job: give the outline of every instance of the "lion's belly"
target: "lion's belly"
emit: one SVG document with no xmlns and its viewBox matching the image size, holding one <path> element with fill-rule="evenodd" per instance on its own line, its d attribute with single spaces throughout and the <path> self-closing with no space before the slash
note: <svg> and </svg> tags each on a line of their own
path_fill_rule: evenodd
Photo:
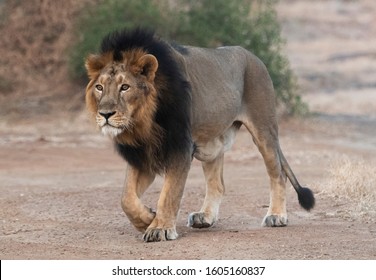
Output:
<svg viewBox="0 0 376 280">
<path fill-rule="evenodd" d="M 205 141 L 195 141 L 196 149 L 194 155 L 195 158 L 201 161 L 208 162 L 212 161 L 225 152 L 231 148 L 233 144 L 235 139 L 236 133 L 240 127 L 237 125 L 233 125 L 225 131 L 219 136 Z"/>
</svg>

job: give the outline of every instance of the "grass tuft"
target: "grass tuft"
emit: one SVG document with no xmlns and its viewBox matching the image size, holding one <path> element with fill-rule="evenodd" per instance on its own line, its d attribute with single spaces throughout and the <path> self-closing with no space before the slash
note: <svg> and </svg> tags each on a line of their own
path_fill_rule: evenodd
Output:
<svg viewBox="0 0 376 280">
<path fill-rule="evenodd" d="M 330 178 L 324 187 L 322 187 L 322 194 L 326 195 L 335 199 L 336 202 L 342 203 L 346 202 L 348 206 L 346 213 L 353 218 L 360 217 L 366 217 L 364 216 L 375 218 L 376 216 L 376 165 L 362 160 L 355 160 L 345 156 L 333 163 L 330 172 Z"/>
</svg>

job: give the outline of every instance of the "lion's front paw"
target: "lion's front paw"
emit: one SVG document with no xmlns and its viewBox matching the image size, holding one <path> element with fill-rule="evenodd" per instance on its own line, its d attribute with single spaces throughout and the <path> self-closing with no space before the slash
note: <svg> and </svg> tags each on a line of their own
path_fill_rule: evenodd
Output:
<svg viewBox="0 0 376 280">
<path fill-rule="evenodd" d="M 134 217 L 130 215 L 128 217 L 131 222 L 137 230 L 141 232 L 145 232 L 145 231 L 149 226 L 154 219 L 156 215 L 156 212 L 152 209 L 148 207 L 144 206 L 144 211 L 140 213 L 137 217 Z"/>
<path fill-rule="evenodd" d="M 205 213 L 201 212 L 193 212 L 195 213 L 191 213 L 188 218 L 188 224 L 187 226 L 195 228 L 206 228 L 210 227 L 214 224 L 215 220 L 216 219 L 208 217 Z"/>
<path fill-rule="evenodd" d="M 143 236 L 143 240 L 146 242 L 155 242 L 164 241 L 173 240 L 177 239 L 178 235 L 175 228 L 161 229 L 163 228 L 148 228 Z"/>
<path fill-rule="evenodd" d="M 282 227 L 287 226 L 288 221 L 287 216 L 283 215 L 266 215 L 262 223 L 262 226 L 269 227 Z"/>
</svg>

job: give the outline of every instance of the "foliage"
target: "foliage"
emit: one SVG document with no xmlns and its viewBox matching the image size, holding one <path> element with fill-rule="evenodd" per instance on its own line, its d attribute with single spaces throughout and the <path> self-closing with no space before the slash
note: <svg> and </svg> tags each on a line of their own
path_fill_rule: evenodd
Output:
<svg viewBox="0 0 376 280">
<path fill-rule="evenodd" d="M 180 43 L 205 47 L 216 47 L 224 45 L 241 45 L 255 54 L 266 64 L 274 84 L 278 103 L 288 114 L 299 114 L 307 112 L 307 108 L 297 93 L 296 82 L 287 59 L 282 53 L 284 42 L 281 36 L 281 31 L 274 8 L 275 0 L 218 0 L 214 1 L 208 0 L 197 1 L 193 0 L 177 0 L 173 1 L 165 0 L 156 1 L 148 0 L 106 0 L 83 13 L 77 25 L 77 35 L 79 39 L 72 49 L 70 57 L 71 72 L 75 78 L 81 78 L 85 76 L 85 71 L 83 67 L 83 59 L 90 52 L 95 52 L 98 48 L 102 37 L 109 32 L 117 29 L 141 26 L 154 29 L 160 35 L 166 38 Z"/>
<path fill-rule="evenodd" d="M 240 45 L 249 50 L 259 57 L 266 65 L 273 81 L 279 103 L 291 114 L 303 114 L 307 112 L 308 108 L 302 101 L 299 95 L 296 94 L 297 88 L 294 76 L 290 68 L 288 60 L 282 53 L 282 49 L 284 42 L 281 36 L 281 31 L 274 8 L 275 1 L 271 0 L 262 1 L 248 0 L 218 0 L 214 1 L 208 0 L 197 1 L 191 0 L 182 0 L 191 6 L 189 10 L 185 15 L 184 25 L 181 29 L 181 33 L 176 36 L 180 42 L 194 44 L 202 46 L 213 47 L 224 45 Z"/>
</svg>

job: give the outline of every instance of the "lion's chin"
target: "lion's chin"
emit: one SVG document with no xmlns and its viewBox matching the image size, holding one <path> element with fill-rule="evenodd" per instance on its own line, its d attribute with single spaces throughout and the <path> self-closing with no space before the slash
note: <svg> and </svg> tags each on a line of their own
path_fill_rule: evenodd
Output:
<svg viewBox="0 0 376 280">
<path fill-rule="evenodd" d="M 121 134 L 123 131 L 123 129 L 108 125 L 105 125 L 101 127 L 101 131 L 103 134 L 112 138 L 114 138 Z"/>
</svg>

